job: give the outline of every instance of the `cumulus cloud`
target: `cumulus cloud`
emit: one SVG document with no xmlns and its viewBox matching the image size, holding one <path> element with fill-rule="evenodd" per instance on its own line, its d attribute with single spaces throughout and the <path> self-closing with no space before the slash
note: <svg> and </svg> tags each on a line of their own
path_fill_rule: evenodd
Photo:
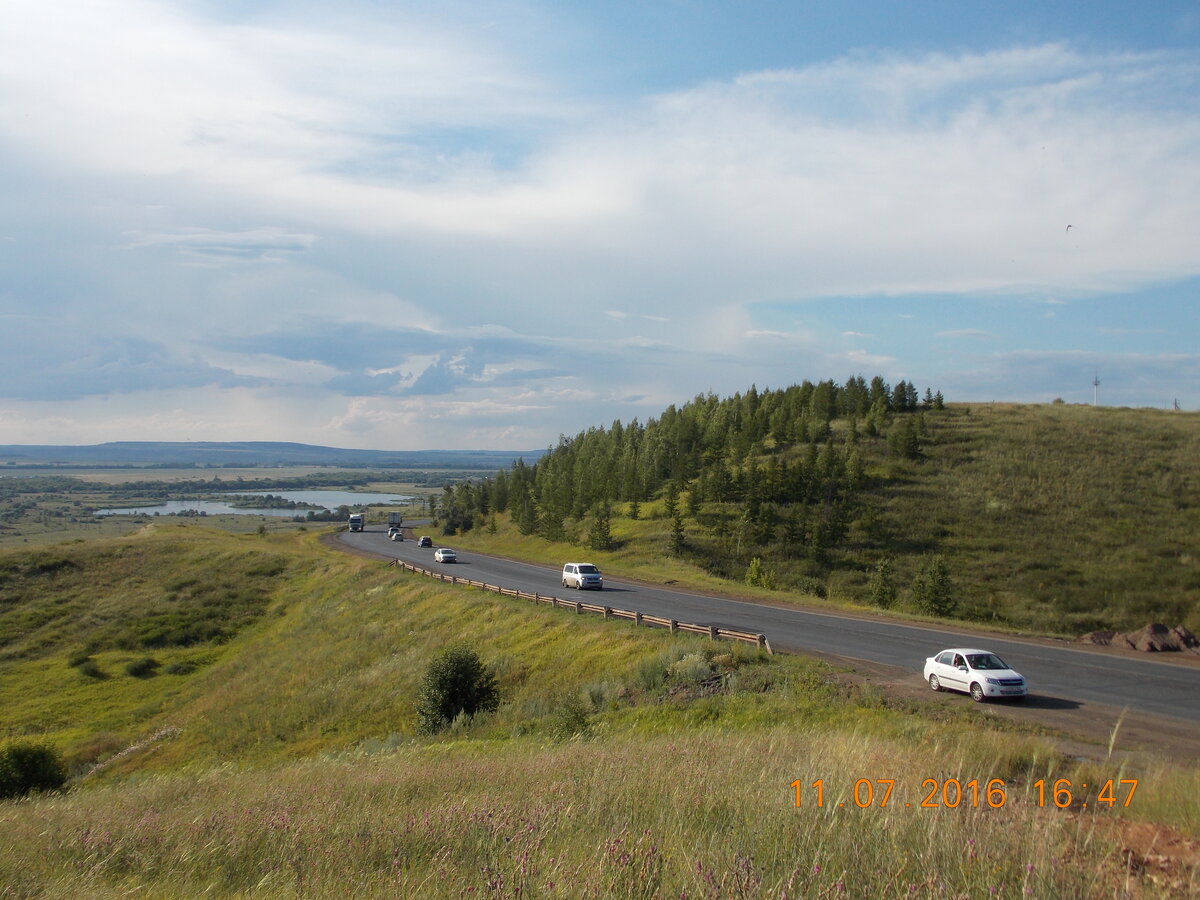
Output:
<svg viewBox="0 0 1200 900">
<path fill-rule="evenodd" d="M 454 434 L 446 422 L 506 409 L 523 423 L 490 422 L 486 434 L 516 436 L 650 413 L 702 391 L 878 371 L 895 379 L 914 367 L 912 334 L 945 338 L 957 354 L 986 339 L 1000 357 L 1022 347 L 986 316 L 912 319 L 910 298 L 933 295 L 1002 305 L 1016 298 L 1056 312 L 1094 296 L 1200 277 L 1200 69 L 1193 54 L 1090 52 L 1055 43 L 956 54 L 852 54 L 810 65 L 756 71 L 645 96 L 589 97 L 500 38 L 376 4 L 369 19 L 307 7 L 283 20 L 278 8 L 222 16 L 219 7 L 130 0 L 10 0 L 0 13 L 0 188 L 24 199 L 0 213 L 0 261 L 20 273 L 0 288 L 0 313 L 23 314 L 53 304 L 57 358 L 28 352 L 46 333 L 15 318 L 2 394 L 23 400 L 190 390 L 202 407 L 214 389 L 238 396 L 248 425 L 271 420 L 273 407 L 244 399 L 308 393 L 331 443 L 337 435 Z M 802 314 L 823 300 L 873 298 L 888 312 L 871 321 Z M 960 382 L 970 388 L 989 371 L 1019 376 L 981 356 Z M 1147 372 L 1169 373 L 1140 356 Z M 847 344 L 870 338 L 871 352 Z"/>
</svg>

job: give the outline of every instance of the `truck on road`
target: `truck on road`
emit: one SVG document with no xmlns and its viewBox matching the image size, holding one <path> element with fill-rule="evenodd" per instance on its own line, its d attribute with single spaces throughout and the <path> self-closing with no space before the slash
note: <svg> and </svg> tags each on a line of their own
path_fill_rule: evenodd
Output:
<svg viewBox="0 0 1200 900">
<path fill-rule="evenodd" d="M 363 514 L 360 513 L 350 514 L 348 522 L 349 531 L 354 532 L 360 532 L 364 530 L 365 524 L 365 518 Z"/>
</svg>

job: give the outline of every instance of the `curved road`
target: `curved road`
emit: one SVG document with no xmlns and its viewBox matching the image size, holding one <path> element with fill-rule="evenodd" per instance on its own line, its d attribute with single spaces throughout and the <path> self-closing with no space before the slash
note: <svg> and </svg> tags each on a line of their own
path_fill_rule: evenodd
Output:
<svg viewBox="0 0 1200 900">
<path fill-rule="evenodd" d="M 589 592 L 588 601 L 688 622 L 766 634 L 774 648 L 810 651 L 898 666 L 920 674 L 926 658 L 949 646 L 983 646 L 998 653 L 1026 677 L 1032 689 L 1026 705 L 1058 707 L 1098 703 L 1200 723 L 1200 666 L 1124 656 L 1117 653 L 1005 636 L 984 636 L 949 626 L 914 625 L 836 613 L 774 607 L 606 577 L 602 599 Z M 562 588 L 559 569 L 461 551 L 452 574 L 509 588 L 574 599 L 574 591 Z M 378 526 L 361 533 L 340 532 L 338 538 L 354 549 L 402 560 L 434 570 L 433 550 L 419 548 L 415 539 L 396 542 L 388 540 L 385 528 Z"/>
</svg>

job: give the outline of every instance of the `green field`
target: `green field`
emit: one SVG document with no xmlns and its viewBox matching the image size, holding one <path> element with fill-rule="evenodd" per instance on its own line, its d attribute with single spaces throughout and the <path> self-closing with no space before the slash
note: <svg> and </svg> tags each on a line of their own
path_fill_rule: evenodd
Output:
<svg viewBox="0 0 1200 900">
<path fill-rule="evenodd" d="M 0 884 L 6 896 L 231 896 L 752 897 L 887 896 L 1118 897 L 1133 886 L 1140 896 L 1187 896 L 1200 886 L 1195 866 L 1122 865 L 1119 850 L 1134 822 L 1179 839 L 1200 834 L 1200 771 L 1192 764 L 1145 758 L 1136 763 L 1068 758 L 1054 742 L 967 703 L 894 701 L 818 662 L 606 622 L 465 588 L 453 588 L 323 547 L 316 533 L 232 535 L 191 522 L 163 522 L 129 537 L 0 553 L 0 716 L 5 740 L 47 740 L 68 760 L 73 778 L 68 792 L 0 803 Z M 431 737 L 416 729 L 415 702 L 422 671 L 440 649 L 466 640 L 496 673 L 501 706 Z M 1132 803 L 1065 812 L 1039 796 L 1038 779 L 1083 781 L 1139 779 Z M 125 667 L 147 657 L 159 665 L 139 678 Z"/>
</svg>

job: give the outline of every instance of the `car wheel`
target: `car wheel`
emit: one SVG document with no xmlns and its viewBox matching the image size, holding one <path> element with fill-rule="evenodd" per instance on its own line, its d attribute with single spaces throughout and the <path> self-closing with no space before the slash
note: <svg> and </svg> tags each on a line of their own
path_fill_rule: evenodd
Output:
<svg viewBox="0 0 1200 900">
<path fill-rule="evenodd" d="M 567 581 L 564 579 L 562 582 L 562 586 L 564 589 L 568 587 Z"/>
<path fill-rule="evenodd" d="M 929 686 L 933 692 L 939 692 L 941 689 L 940 681 L 936 675 L 931 674 L 929 677 Z"/>
<path fill-rule="evenodd" d="M 985 696 L 983 689 L 979 683 L 972 683 L 970 690 L 971 699 L 978 703 L 984 702 Z"/>
</svg>

